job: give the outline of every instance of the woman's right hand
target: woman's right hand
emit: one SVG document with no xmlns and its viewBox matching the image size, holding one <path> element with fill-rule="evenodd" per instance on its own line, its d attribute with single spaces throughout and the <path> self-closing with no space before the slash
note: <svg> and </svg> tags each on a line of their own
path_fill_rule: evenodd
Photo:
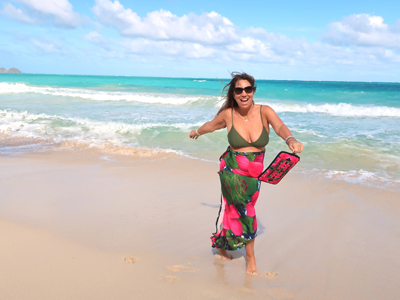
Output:
<svg viewBox="0 0 400 300">
<path fill-rule="evenodd" d="M 192 130 L 189 135 L 190 138 L 193 139 L 197 139 L 200 135 L 197 134 L 196 130 Z"/>
</svg>

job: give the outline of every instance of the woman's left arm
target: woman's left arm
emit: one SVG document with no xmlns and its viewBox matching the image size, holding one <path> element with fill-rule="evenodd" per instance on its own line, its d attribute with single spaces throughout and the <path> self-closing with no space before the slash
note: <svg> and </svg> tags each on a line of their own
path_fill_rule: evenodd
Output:
<svg viewBox="0 0 400 300">
<path fill-rule="evenodd" d="M 303 151 L 303 144 L 295 139 L 288 127 L 286 126 L 271 107 L 267 106 L 263 106 L 262 108 L 262 112 L 263 116 L 265 116 L 268 122 L 272 127 L 276 134 L 284 140 L 287 144 L 290 150 L 294 153 L 299 153 Z"/>
</svg>

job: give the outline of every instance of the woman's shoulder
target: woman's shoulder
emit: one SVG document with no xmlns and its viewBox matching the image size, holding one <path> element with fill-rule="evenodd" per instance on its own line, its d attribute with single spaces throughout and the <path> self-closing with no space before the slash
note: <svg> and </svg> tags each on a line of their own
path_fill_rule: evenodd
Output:
<svg viewBox="0 0 400 300">
<path fill-rule="evenodd" d="M 232 113 L 233 108 L 228 107 L 228 108 L 225 109 L 220 112 L 219 115 L 221 115 L 221 117 L 226 117 L 231 115 Z"/>
<path fill-rule="evenodd" d="M 273 112 L 275 111 L 268 105 L 262 104 L 264 105 L 260 105 L 261 112 L 264 114 L 267 114 Z"/>
</svg>

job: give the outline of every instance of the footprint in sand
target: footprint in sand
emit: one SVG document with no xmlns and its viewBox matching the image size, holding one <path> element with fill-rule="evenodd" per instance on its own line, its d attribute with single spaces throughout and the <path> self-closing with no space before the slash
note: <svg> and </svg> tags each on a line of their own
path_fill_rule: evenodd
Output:
<svg viewBox="0 0 400 300">
<path fill-rule="evenodd" d="M 172 272 L 195 272 L 198 270 L 192 269 L 191 268 L 191 262 L 190 264 L 189 262 L 187 266 L 181 265 L 176 265 L 168 267 L 166 267 L 166 269 Z M 178 281 L 180 278 L 177 276 L 170 275 L 166 274 L 162 274 L 163 277 L 159 279 L 161 279 L 164 280 L 170 283 L 174 283 Z"/>
<path fill-rule="evenodd" d="M 125 257 L 124 259 L 125 263 L 129 264 L 133 264 L 137 262 L 138 259 L 135 257 Z"/>
<path fill-rule="evenodd" d="M 274 277 L 278 275 L 278 273 L 272 272 L 264 272 L 266 276 L 267 275 L 269 277 Z"/>
<path fill-rule="evenodd" d="M 179 277 L 177 276 L 170 275 L 166 274 L 162 274 L 163 277 L 160 278 L 160 280 L 164 280 L 168 282 L 169 283 L 176 283 L 179 279 Z"/>
<path fill-rule="evenodd" d="M 180 265 L 176 265 L 169 267 L 167 267 L 167 270 L 174 272 L 195 272 L 198 270 L 192 269 L 191 268 L 191 263 L 188 263 L 188 266 Z"/>
</svg>

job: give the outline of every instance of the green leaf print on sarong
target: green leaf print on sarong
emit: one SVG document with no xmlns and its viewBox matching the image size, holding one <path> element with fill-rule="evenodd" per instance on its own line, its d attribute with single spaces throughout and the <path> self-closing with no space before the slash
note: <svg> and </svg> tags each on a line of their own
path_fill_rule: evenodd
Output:
<svg viewBox="0 0 400 300">
<path fill-rule="evenodd" d="M 244 204 L 244 206 L 251 200 L 251 196 L 258 190 L 258 180 L 254 180 L 254 178 L 244 176 L 235 174 L 225 169 L 219 173 L 221 182 L 222 192 L 229 204 L 233 204 L 238 205 Z"/>
</svg>

